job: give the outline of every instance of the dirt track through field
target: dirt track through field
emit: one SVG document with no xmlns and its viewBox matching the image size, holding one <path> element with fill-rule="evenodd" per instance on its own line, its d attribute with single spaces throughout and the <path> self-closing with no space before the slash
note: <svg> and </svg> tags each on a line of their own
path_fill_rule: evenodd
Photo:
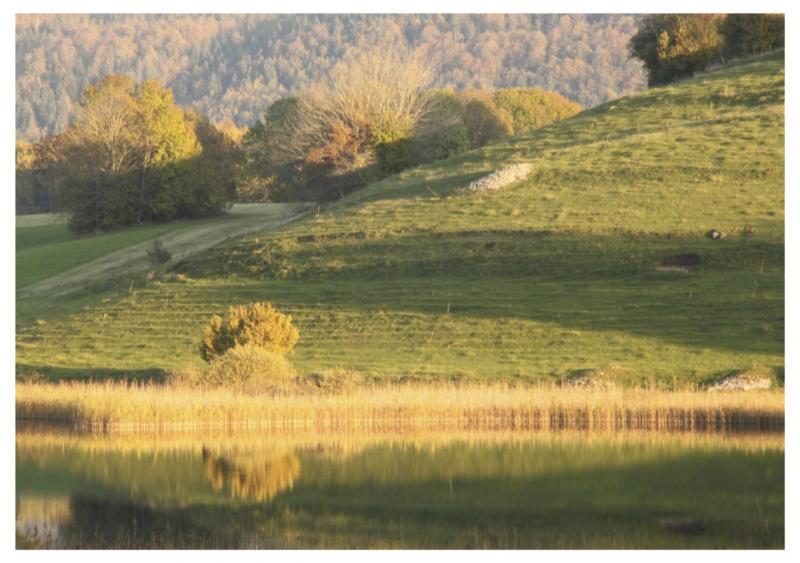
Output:
<svg viewBox="0 0 800 563">
<path fill-rule="evenodd" d="M 242 204 L 234 206 L 228 214 L 218 220 L 187 227 L 155 237 L 159 239 L 172 256 L 171 263 L 177 262 L 199 252 L 206 250 L 229 239 L 251 232 L 278 227 L 289 223 L 310 212 L 312 206 L 304 204 Z M 20 298 L 64 295 L 91 285 L 99 280 L 110 280 L 124 275 L 143 272 L 153 268 L 146 252 L 153 244 L 151 239 L 111 253 L 24 288 L 19 294 Z"/>
</svg>

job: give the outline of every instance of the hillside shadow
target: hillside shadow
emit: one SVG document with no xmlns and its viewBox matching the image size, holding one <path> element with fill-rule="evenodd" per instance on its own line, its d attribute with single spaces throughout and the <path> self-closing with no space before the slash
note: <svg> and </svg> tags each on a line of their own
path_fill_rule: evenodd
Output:
<svg viewBox="0 0 800 563">
<path fill-rule="evenodd" d="M 763 546 L 784 544 L 784 533 L 781 512 L 775 504 L 770 503 L 769 514 L 755 517 L 749 508 L 753 503 L 782 498 L 782 479 L 764 481 L 760 472 L 782 459 L 782 454 L 769 454 L 763 458 L 750 457 L 746 452 L 686 452 L 676 456 L 618 466 L 608 459 L 605 465 L 555 469 L 536 475 L 460 476 L 456 479 L 430 478 L 406 482 L 389 481 L 378 488 L 357 482 L 337 483 L 312 490 L 301 483 L 283 499 L 282 504 L 303 509 L 316 516 L 327 515 L 331 521 L 345 517 L 397 526 L 397 522 L 416 523 L 422 530 L 449 529 L 451 534 L 460 529 L 488 531 L 503 526 L 535 531 L 538 536 L 587 542 L 587 536 L 602 545 L 626 535 L 628 541 L 643 545 L 653 542 L 676 546 L 720 546 L 740 542 Z M 456 500 L 441 493 L 452 488 L 455 480 L 458 491 Z M 672 525 L 673 521 L 697 523 L 691 529 Z M 377 494 L 391 508 L 376 502 Z M 770 529 L 763 526 L 765 519 L 770 519 Z M 704 500 L 701 507 L 697 502 L 698 497 Z"/>
<path fill-rule="evenodd" d="M 163 382 L 167 373 L 162 368 L 148 367 L 132 369 L 105 368 L 60 367 L 20 363 L 16 363 L 17 379 L 23 381 L 28 380 L 35 381 L 38 374 L 51 381 L 73 381 L 90 382 L 94 381 L 101 382 L 109 381 L 135 383 L 154 382 Z"/>
<path fill-rule="evenodd" d="M 217 269 L 218 275 L 236 275 L 268 281 L 271 299 L 300 308 L 315 308 L 322 300 L 328 306 L 356 311 L 375 310 L 441 314 L 448 306 L 451 315 L 495 320 L 514 319 L 535 321 L 588 331 L 617 331 L 683 345 L 779 355 L 783 353 L 783 244 L 776 241 L 713 241 L 699 237 L 626 233 L 604 235 L 542 231 L 465 231 L 454 233 L 408 233 L 370 241 L 353 233 L 341 238 L 306 241 L 288 252 L 277 249 L 258 255 L 258 262 L 246 263 L 242 271 Z M 700 267 L 695 271 L 659 271 L 656 266 L 666 257 L 687 253 L 700 256 Z M 296 291 L 300 281 L 304 291 Z"/>
</svg>

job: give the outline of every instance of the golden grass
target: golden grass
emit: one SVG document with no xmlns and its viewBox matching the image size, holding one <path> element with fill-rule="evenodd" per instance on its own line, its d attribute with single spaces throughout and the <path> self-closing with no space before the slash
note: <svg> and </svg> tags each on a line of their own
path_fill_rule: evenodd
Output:
<svg viewBox="0 0 800 563">
<path fill-rule="evenodd" d="M 18 420 L 43 420 L 68 424 L 83 430 L 114 431 L 169 430 L 206 431 L 210 429 L 332 432 L 347 431 L 518 430 L 572 429 L 591 430 L 783 430 L 784 395 L 782 390 L 739 393 L 712 393 L 631 389 L 589 390 L 546 387 L 512 387 L 500 384 L 431 384 L 363 386 L 334 394 L 324 393 L 246 394 L 224 389 L 208 390 L 147 384 L 61 382 L 56 384 L 23 383 L 16 383 L 16 416 Z"/>
</svg>

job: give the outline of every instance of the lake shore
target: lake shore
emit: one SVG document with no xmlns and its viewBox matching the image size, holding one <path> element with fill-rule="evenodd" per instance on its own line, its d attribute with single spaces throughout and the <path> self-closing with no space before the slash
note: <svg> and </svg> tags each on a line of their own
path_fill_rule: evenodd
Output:
<svg viewBox="0 0 800 563">
<path fill-rule="evenodd" d="M 366 385 L 335 392 L 296 391 L 277 393 L 244 393 L 226 389 L 206 389 L 148 384 L 61 382 L 56 384 L 16 383 L 16 419 L 63 424 L 80 430 L 106 432 L 134 432 L 150 430 L 204 431 L 213 430 L 312 430 L 318 432 L 344 431 L 499 430 L 605 430 L 783 432 L 784 423 L 784 390 L 718 393 L 635 389 L 569 389 L 556 387 L 489 384 L 422 383 Z"/>
</svg>

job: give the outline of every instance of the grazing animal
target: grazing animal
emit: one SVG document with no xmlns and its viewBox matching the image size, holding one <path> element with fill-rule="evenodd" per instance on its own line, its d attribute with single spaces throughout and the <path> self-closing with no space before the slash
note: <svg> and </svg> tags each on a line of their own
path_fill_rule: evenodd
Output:
<svg viewBox="0 0 800 563">
<path fill-rule="evenodd" d="M 707 232 L 705 236 L 710 239 L 713 240 L 718 240 L 723 239 L 727 237 L 727 233 L 721 232 L 715 229 L 712 229 L 708 231 Z"/>
<path fill-rule="evenodd" d="M 660 261 L 657 268 L 658 270 L 667 271 L 688 271 L 697 269 L 700 263 L 700 257 L 696 254 L 681 254 L 677 255 L 669 256 Z"/>
</svg>

